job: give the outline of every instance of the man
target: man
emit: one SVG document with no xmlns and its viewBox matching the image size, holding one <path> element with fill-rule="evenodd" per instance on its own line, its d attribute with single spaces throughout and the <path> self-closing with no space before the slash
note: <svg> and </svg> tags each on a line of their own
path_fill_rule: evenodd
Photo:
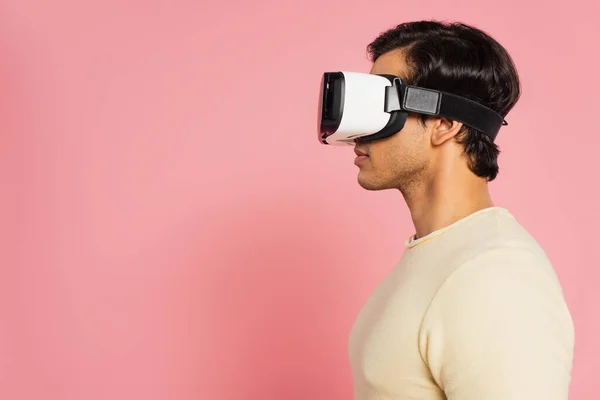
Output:
<svg viewBox="0 0 600 400">
<path fill-rule="evenodd" d="M 555 273 L 543 250 L 506 209 L 493 205 L 487 186 L 498 174 L 498 148 L 489 137 L 456 121 L 441 117 L 409 115 L 404 127 L 393 136 L 372 141 L 356 140 L 355 149 L 359 185 L 368 190 L 399 189 L 410 210 L 415 229 L 398 264 L 375 290 L 358 316 L 351 333 L 349 348 L 356 400 L 439 400 L 567 400 L 574 346 L 573 324 Z M 397 75 L 408 84 L 447 92 L 476 101 L 506 117 L 520 96 L 519 78 L 510 57 L 502 46 L 482 31 L 466 25 L 422 21 L 402 24 L 380 35 L 368 47 L 373 63 L 370 73 Z"/>
</svg>

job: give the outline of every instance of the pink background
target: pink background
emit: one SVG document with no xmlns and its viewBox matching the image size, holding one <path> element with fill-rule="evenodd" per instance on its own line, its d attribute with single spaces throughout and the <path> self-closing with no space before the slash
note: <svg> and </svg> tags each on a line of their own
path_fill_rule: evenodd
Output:
<svg viewBox="0 0 600 400">
<path fill-rule="evenodd" d="M 346 353 L 347 336 L 357 312 L 374 286 L 398 260 L 412 228 L 407 210 L 398 192 L 364 192 L 357 184 L 352 149 L 319 146 L 315 132 L 316 102 L 320 74 L 326 70 L 369 71 L 364 46 L 381 31 L 401 22 L 421 18 L 459 19 L 487 30 L 509 49 L 520 71 L 525 93 L 499 137 L 501 172 L 492 188 L 497 204 L 509 208 L 544 246 L 560 277 L 576 324 L 577 344 L 571 399 L 600 399 L 597 379 L 600 374 L 599 271 L 596 230 L 600 220 L 597 164 L 598 158 L 598 11 L 592 0 L 537 6 L 525 1 L 505 1 L 492 6 L 478 0 L 414 2 L 384 1 L 238 2 L 4 0 L 0 6 L 0 172 L 2 176 L 0 262 L 0 399 L 179 399 L 255 400 L 352 399 L 352 385 Z"/>
</svg>

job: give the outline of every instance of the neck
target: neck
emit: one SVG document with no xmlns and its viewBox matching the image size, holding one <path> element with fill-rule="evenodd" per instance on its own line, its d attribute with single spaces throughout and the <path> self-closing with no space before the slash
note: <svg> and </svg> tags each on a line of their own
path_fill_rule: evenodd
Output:
<svg viewBox="0 0 600 400">
<path fill-rule="evenodd" d="M 477 211 L 494 206 L 488 188 L 486 180 L 476 176 L 470 171 L 446 171 L 443 175 L 437 176 L 433 179 L 402 193 L 410 211 L 416 234 L 416 238 L 420 238 L 445 227 Z"/>
</svg>

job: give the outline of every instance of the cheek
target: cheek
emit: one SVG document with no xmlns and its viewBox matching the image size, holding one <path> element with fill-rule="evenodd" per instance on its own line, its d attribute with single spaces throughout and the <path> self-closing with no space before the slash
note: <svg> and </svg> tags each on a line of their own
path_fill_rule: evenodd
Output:
<svg viewBox="0 0 600 400">
<path fill-rule="evenodd" d="M 419 164 L 424 156 L 423 139 L 421 135 L 410 131 L 404 131 L 389 138 L 390 140 L 378 150 L 376 162 L 378 168 L 381 167 L 393 174 L 397 172 L 401 172 L 415 164 Z"/>
<path fill-rule="evenodd" d="M 405 136 L 399 133 L 389 138 L 386 138 L 386 141 L 381 143 L 382 145 L 378 150 L 379 162 L 389 169 L 393 169 L 393 167 L 401 163 L 404 154 L 410 151 L 407 145 Z"/>
</svg>

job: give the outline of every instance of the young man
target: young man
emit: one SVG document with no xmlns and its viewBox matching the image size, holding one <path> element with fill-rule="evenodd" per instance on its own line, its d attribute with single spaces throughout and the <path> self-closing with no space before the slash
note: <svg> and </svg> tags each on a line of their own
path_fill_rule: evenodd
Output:
<svg viewBox="0 0 600 400">
<path fill-rule="evenodd" d="M 393 136 L 368 142 L 356 141 L 358 183 L 367 190 L 399 189 L 411 212 L 416 234 L 408 240 L 400 262 L 376 289 L 359 314 L 351 333 L 349 346 L 356 400 L 442 400 L 567 400 L 574 348 L 573 324 L 555 273 L 543 250 L 506 209 L 494 205 L 488 190 L 488 182 L 496 178 L 498 149 L 492 140 L 482 133 L 455 121 L 439 117 L 410 115 L 403 128 Z M 485 33 L 466 25 L 423 21 L 403 24 L 380 35 L 368 48 L 373 62 L 371 73 L 397 75 L 408 84 L 447 92 L 474 100 L 505 117 L 517 101 L 521 92 L 518 77 L 510 57 L 503 47 Z"/>
</svg>

